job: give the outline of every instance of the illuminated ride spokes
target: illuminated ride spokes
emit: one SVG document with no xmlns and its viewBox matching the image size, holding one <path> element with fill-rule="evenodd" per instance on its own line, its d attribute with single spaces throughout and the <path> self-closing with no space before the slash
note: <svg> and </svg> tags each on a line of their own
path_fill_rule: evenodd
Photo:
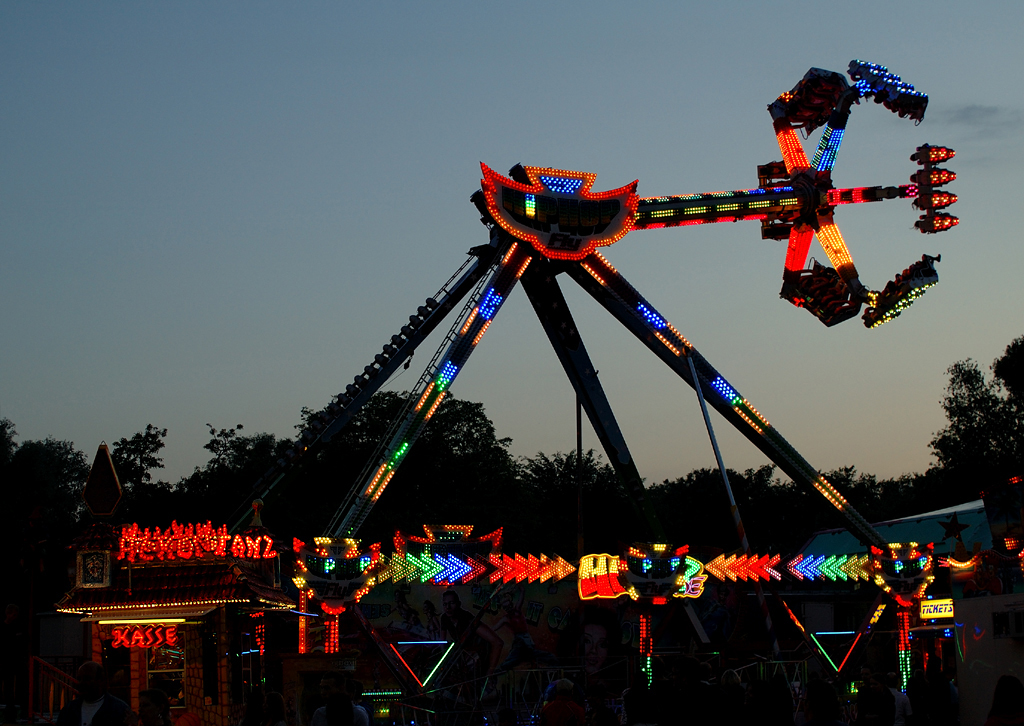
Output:
<svg viewBox="0 0 1024 726">
<path fill-rule="evenodd" d="M 376 553 L 360 553 L 354 538 L 502 307 L 520 281 L 614 469 L 623 480 L 654 542 L 665 542 L 664 532 L 644 492 L 643 483 L 556 279 L 562 273 L 573 279 L 794 481 L 818 490 L 846 519 L 852 532 L 865 545 L 893 560 L 900 557 L 860 514 L 782 436 L 599 251 L 633 230 L 740 220 L 761 221 L 763 238 L 789 239 L 782 296 L 809 310 L 828 326 L 853 316 L 866 301 L 865 324 L 870 328 L 894 318 L 937 280 L 932 257 L 926 255 L 879 292 L 865 289 L 832 215 L 837 205 L 911 197 L 924 213 L 916 226 L 923 232 L 937 232 L 957 224 L 956 218 L 936 211 L 957 199 L 934 188 L 956 176 L 933 165 L 953 156 L 951 149 L 923 145 L 912 158 L 922 165 L 911 186 L 834 189 L 830 176 L 853 102 L 869 96 L 901 115 L 921 120 L 928 98 L 879 66 L 853 61 L 850 68 L 853 86 L 839 74 L 813 68 L 791 92 L 784 93 L 770 107 L 784 161 L 758 167 L 759 187 L 749 190 L 639 199 L 635 182 L 607 192 L 592 193 L 594 174 L 516 165 L 506 178 L 483 165 L 482 188 L 471 197 L 490 232 L 489 244 L 470 249 L 470 258 L 424 305 L 329 406 L 311 419 L 294 447 L 256 483 L 252 495 L 266 497 L 285 471 L 310 448 L 329 441 L 403 364 L 407 364 L 419 344 L 467 297 L 450 330 L 408 398 L 406 406 L 312 550 L 297 542 L 304 558 L 329 554 L 349 563 L 330 572 L 320 568 L 303 580 L 303 599 L 316 595 L 331 614 L 358 600 L 377 577 L 414 566 L 408 559 L 386 561 Z M 834 267 L 804 267 L 812 238 L 816 234 Z M 796 132 L 824 126 L 815 156 L 808 162 Z M 670 593 L 684 598 L 691 585 L 685 576 Z M 687 568 L 685 557 L 671 567 L 675 578 Z M 416 572 L 432 571 L 433 563 L 419 560 Z M 729 565 L 708 563 L 712 571 Z"/>
</svg>

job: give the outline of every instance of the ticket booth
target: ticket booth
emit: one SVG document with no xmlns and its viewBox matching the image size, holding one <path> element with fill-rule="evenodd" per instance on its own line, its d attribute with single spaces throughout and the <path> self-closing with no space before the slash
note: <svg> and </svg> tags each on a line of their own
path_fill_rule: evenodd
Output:
<svg viewBox="0 0 1024 726">
<path fill-rule="evenodd" d="M 71 545 L 76 567 L 75 585 L 57 605 L 58 612 L 78 614 L 89 627 L 92 658 L 105 664 L 111 692 L 138 710 L 139 692 L 151 688 L 166 692 L 175 718 L 193 714 L 184 723 L 225 726 L 240 720 L 248 690 L 264 681 L 268 629 L 275 622 L 294 630 L 275 615 L 296 607 L 281 587 L 279 555 L 273 535 L 260 524 L 258 509 L 252 526 L 235 536 L 228 533 L 226 525 L 170 523 L 167 529 L 97 523 Z"/>
</svg>

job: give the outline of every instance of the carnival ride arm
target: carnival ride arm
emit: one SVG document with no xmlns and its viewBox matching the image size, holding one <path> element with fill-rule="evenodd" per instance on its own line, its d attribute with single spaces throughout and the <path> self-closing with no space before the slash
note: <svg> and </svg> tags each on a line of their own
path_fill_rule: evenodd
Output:
<svg viewBox="0 0 1024 726">
<path fill-rule="evenodd" d="M 644 488 L 644 484 L 585 345 L 580 335 L 575 321 L 557 281 L 558 265 L 548 260 L 537 259 L 522 279 L 523 287 L 576 394 L 612 466 L 628 490 L 639 521 L 646 521 L 650 536 L 657 541 L 665 540 L 664 529 Z"/>
<path fill-rule="evenodd" d="M 252 489 L 229 520 L 234 523 L 231 531 L 236 531 L 246 524 L 251 501 L 255 498 L 265 498 L 290 468 L 310 450 L 328 441 L 348 424 L 358 412 L 401 366 L 407 365 L 417 348 L 487 273 L 497 252 L 493 245 L 484 245 L 470 250 L 469 256 L 436 294 L 427 299 L 383 348 L 343 392 L 336 395 L 331 403 L 307 420 L 307 427 L 300 433 L 294 446 L 256 481 Z"/>
<path fill-rule="evenodd" d="M 327 529 L 327 535 L 337 537 L 353 537 L 363 523 L 409 451 L 441 403 L 452 383 L 489 327 L 493 318 L 532 260 L 528 246 L 501 233 L 493 232 L 502 254 L 495 262 L 491 276 L 477 288 L 410 396 L 406 409 L 393 425 L 389 435 L 357 480 Z"/>
<path fill-rule="evenodd" d="M 636 291 L 600 253 L 595 252 L 578 265 L 568 266 L 567 273 L 686 382 L 694 386 L 686 356 L 691 356 L 700 381 L 700 388 L 705 400 L 796 482 L 814 487 L 846 518 L 853 534 L 866 545 L 887 548 L 885 540 L 849 503 L 840 492 L 815 470 L 749 402 L 738 393 L 703 356 Z"/>
</svg>

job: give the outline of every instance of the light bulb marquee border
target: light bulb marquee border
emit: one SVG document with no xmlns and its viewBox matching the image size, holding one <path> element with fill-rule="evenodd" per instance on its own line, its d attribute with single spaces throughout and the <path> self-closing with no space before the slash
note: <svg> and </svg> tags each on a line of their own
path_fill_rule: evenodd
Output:
<svg viewBox="0 0 1024 726">
<path fill-rule="evenodd" d="M 538 253 L 547 258 L 570 261 L 581 261 L 597 248 L 613 244 L 634 228 L 639 200 L 636 194 L 637 180 L 616 189 L 597 193 L 590 192 L 596 177 L 594 173 L 532 166 L 523 167 L 532 184 L 526 184 L 507 178 L 481 163 L 483 177 L 481 184 L 488 210 L 497 223 L 512 236 L 530 243 Z M 552 226 L 559 227 L 557 232 L 552 231 Z"/>
</svg>

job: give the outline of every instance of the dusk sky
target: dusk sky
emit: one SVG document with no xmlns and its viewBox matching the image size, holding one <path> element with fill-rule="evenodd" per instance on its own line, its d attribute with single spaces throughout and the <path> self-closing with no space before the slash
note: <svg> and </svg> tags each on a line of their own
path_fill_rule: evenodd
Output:
<svg viewBox="0 0 1024 726">
<path fill-rule="evenodd" d="M 884 64 L 931 97 L 919 127 L 870 102 L 854 108 L 833 175 L 837 187 L 908 184 L 913 148 L 925 142 L 953 147 L 959 228 L 929 237 L 912 228 L 917 215 L 907 200 L 842 207 L 835 214 L 864 282 L 876 290 L 923 253 L 942 254 L 939 285 L 895 322 L 867 331 L 858 318 L 829 329 L 779 297 L 786 241 L 761 240 L 756 222 L 632 232 L 603 253 L 816 468 L 851 466 L 884 477 L 926 469 L 932 460 L 927 444 L 945 420 L 939 404 L 949 364 L 971 356 L 986 368 L 1024 328 L 1021 179 L 1024 166 L 1024 4 L 1019 2 L 517 3 L 68 3 L 4 2 L 0 14 L 0 415 L 14 421 L 21 440 L 55 436 L 87 451 L 153 424 L 169 428 L 162 478 L 173 481 L 206 461 L 207 423 L 292 436 L 302 406 L 324 407 L 488 235 L 468 197 L 479 185 L 481 161 L 504 174 L 515 162 L 595 172 L 595 192 L 638 180 L 641 197 L 755 187 L 757 165 L 781 158 L 765 106 L 813 66 L 844 72 L 853 58 Z M 569 279 L 561 282 L 642 474 L 650 483 L 714 464 L 695 395 Z M 575 447 L 575 397 L 521 289 L 514 292 L 453 387 L 454 396 L 481 402 L 517 456 Z M 739 470 L 768 462 L 763 455 L 713 413 L 727 466 Z M 446 321 L 387 390 L 410 389 L 449 326 Z M 588 426 L 584 446 L 599 446 Z"/>
</svg>

